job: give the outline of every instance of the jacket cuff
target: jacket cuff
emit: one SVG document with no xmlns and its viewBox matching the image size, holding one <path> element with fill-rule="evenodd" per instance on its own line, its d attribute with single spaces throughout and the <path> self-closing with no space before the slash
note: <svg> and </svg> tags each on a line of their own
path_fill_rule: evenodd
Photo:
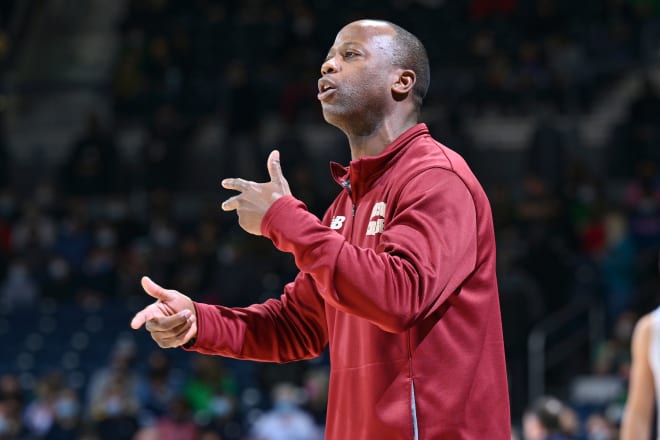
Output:
<svg viewBox="0 0 660 440">
<path fill-rule="evenodd" d="M 205 325 L 209 313 L 217 313 L 215 306 L 203 303 L 193 302 L 196 314 L 197 326 L 197 335 L 181 346 L 179 347 L 187 351 L 196 351 L 204 347 L 208 342 L 209 336 L 204 334 L 205 330 L 206 330 Z"/>
<path fill-rule="evenodd" d="M 273 203 L 266 213 L 261 224 L 261 232 L 263 236 L 271 240 L 279 249 L 278 242 L 278 238 L 287 236 L 291 229 L 295 229 L 296 225 L 292 221 L 291 213 L 300 208 L 307 209 L 303 202 L 290 195 L 281 197 Z"/>
</svg>

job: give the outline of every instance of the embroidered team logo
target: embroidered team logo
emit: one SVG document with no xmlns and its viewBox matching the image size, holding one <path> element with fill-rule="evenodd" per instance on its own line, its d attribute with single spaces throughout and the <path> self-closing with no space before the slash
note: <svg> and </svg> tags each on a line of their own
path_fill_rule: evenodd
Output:
<svg viewBox="0 0 660 440">
<path fill-rule="evenodd" d="M 384 220 L 386 208 L 386 202 L 378 202 L 373 206 L 372 210 L 369 223 L 367 228 L 366 235 L 369 236 L 378 234 L 383 233 L 384 229 Z"/>
<path fill-rule="evenodd" d="M 334 230 L 336 230 L 341 229 L 347 217 L 339 215 L 338 216 L 334 216 L 331 221 L 330 228 Z"/>
</svg>

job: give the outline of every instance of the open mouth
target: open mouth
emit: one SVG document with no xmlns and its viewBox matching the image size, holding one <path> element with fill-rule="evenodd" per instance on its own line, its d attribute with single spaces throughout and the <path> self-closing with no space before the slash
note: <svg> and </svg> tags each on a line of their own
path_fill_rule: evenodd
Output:
<svg viewBox="0 0 660 440">
<path fill-rule="evenodd" d="M 336 90 L 336 86 L 330 77 L 329 79 L 326 75 L 318 80 L 318 89 L 319 93 L 318 93 L 317 97 L 320 101 L 324 101 L 330 98 L 334 94 Z"/>
<path fill-rule="evenodd" d="M 319 92 L 317 96 L 317 98 L 321 101 L 327 100 L 329 97 L 335 93 L 336 89 L 330 85 L 324 84 L 319 88 Z"/>
</svg>

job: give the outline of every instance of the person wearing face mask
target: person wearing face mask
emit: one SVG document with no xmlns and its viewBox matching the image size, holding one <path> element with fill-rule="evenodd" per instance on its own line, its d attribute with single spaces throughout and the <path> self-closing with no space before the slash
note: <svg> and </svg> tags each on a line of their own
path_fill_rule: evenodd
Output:
<svg viewBox="0 0 660 440">
<path fill-rule="evenodd" d="M 38 299 L 40 295 L 40 287 L 35 279 L 32 275 L 26 262 L 19 258 L 11 262 L 4 280 L 0 284 L 0 305 L 9 309 L 32 306 Z"/>
<path fill-rule="evenodd" d="M 293 194 L 280 166 L 280 153 L 275 149 L 267 160 L 270 182 L 258 183 L 238 178 L 223 179 L 223 187 L 240 193 L 222 203 L 224 211 L 237 211 L 239 225 L 250 234 L 267 236 L 279 250 L 293 254 L 299 273 L 279 298 L 239 309 L 195 302 L 182 293 L 160 287 L 148 277 L 142 278 L 143 289 L 157 301 L 136 314 L 130 325 L 136 330 L 144 325 L 160 347 L 180 347 L 200 353 L 271 362 L 287 362 L 317 357 L 329 346 L 331 365 L 325 439 L 330 440 L 361 439 L 414 440 L 425 439 L 510 440 L 510 413 L 495 260 L 495 242 L 491 210 L 485 192 L 463 158 L 433 138 L 426 124 L 419 122 L 422 102 L 430 84 L 430 68 L 425 48 L 417 37 L 393 23 L 376 20 L 359 20 L 342 27 L 321 66 L 318 97 L 325 120 L 345 133 L 353 159 L 348 166 L 330 165 L 340 193 L 320 220 Z"/>
<path fill-rule="evenodd" d="M 300 407 L 300 391 L 292 384 L 286 382 L 275 385 L 272 391 L 273 405 L 272 409 L 265 412 L 256 419 L 251 431 L 250 440 L 322 440 L 321 430 L 316 426 L 312 417 Z"/>
<path fill-rule="evenodd" d="M 81 432 L 80 415 L 81 409 L 78 396 L 74 390 L 70 389 L 63 389 L 59 394 L 53 405 L 54 415 L 54 423 L 49 431 L 43 438 L 45 440 L 65 440 L 77 438 Z"/>
</svg>

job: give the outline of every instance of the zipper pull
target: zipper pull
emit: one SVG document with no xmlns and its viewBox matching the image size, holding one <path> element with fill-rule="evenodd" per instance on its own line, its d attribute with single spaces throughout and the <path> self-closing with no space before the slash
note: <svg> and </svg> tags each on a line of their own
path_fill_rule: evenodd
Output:
<svg viewBox="0 0 660 440">
<path fill-rule="evenodd" d="M 352 206 L 352 216 L 355 217 L 356 211 L 356 206 L 354 203 Z"/>
</svg>

